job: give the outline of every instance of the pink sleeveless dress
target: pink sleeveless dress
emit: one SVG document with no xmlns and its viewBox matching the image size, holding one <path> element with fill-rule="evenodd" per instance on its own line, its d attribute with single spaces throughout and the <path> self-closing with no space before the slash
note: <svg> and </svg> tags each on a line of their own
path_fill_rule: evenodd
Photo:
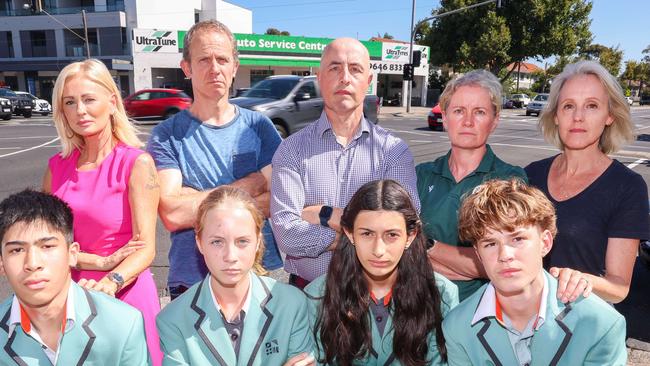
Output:
<svg viewBox="0 0 650 366">
<path fill-rule="evenodd" d="M 65 160 L 57 153 L 48 161 L 51 174 L 51 192 L 65 201 L 72 208 L 74 216 L 74 240 L 80 244 L 81 251 L 102 256 L 108 256 L 124 245 L 133 237 L 131 211 L 128 198 L 129 180 L 134 163 L 142 150 L 119 143 L 95 170 L 78 171 L 76 167 L 80 153 L 77 149 Z M 137 279 L 117 293 L 116 297 L 141 311 L 144 319 L 148 347 L 154 365 L 161 365 L 162 359 L 155 319 L 160 309 L 160 305 L 156 287 L 151 271 L 147 269 L 139 275 Z M 99 280 L 108 273 L 102 271 L 72 270 L 72 279 L 78 282 L 81 278 Z"/>
</svg>

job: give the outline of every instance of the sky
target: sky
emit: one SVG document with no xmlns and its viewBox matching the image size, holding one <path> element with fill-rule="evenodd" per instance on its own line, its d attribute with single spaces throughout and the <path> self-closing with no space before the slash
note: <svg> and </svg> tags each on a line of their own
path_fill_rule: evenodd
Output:
<svg viewBox="0 0 650 366">
<path fill-rule="evenodd" d="M 267 28 L 276 28 L 298 36 L 334 38 L 345 36 L 366 40 L 374 36 L 383 35 L 385 31 L 396 39 L 408 41 L 411 18 L 412 0 L 226 0 L 231 3 L 253 10 L 253 33 L 264 33 Z M 650 0 L 593 0 L 591 31 L 594 37 L 593 42 L 609 46 L 618 46 L 624 51 L 623 60 L 639 60 L 642 56 L 642 50 L 650 45 Z M 430 16 L 431 10 L 440 3 L 436 0 L 430 1 L 416 0 L 415 21 Z"/>
</svg>

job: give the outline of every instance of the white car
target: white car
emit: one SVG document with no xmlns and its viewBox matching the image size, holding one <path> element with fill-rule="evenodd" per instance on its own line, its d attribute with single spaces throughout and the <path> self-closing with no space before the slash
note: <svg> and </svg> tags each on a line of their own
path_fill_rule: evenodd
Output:
<svg viewBox="0 0 650 366">
<path fill-rule="evenodd" d="M 44 116 L 46 116 L 53 111 L 50 103 L 46 100 L 37 98 L 37 97 L 31 94 L 26 92 L 16 91 L 15 93 L 19 95 L 26 95 L 35 102 L 35 105 L 33 109 L 33 113 L 39 113 Z"/>
<path fill-rule="evenodd" d="M 514 101 L 516 106 L 516 107 L 523 108 L 527 107 L 530 100 L 529 96 L 526 94 L 513 94 L 510 99 Z"/>
<path fill-rule="evenodd" d="M 12 105 L 10 100 L 5 98 L 0 98 L 0 117 L 4 120 L 9 120 L 12 118 L 13 110 Z"/>
</svg>

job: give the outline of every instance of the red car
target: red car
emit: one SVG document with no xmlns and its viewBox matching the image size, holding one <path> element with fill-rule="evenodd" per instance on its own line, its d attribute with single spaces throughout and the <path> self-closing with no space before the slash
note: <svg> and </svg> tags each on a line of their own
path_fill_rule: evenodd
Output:
<svg viewBox="0 0 650 366">
<path fill-rule="evenodd" d="M 129 116 L 134 118 L 147 117 L 162 117 L 166 119 L 171 116 L 181 111 L 190 107 L 192 100 L 187 94 L 180 90 L 174 89 L 143 89 L 129 96 L 124 100 L 124 104 L 126 111 Z"/>
<path fill-rule="evenodd" d="M 427 119 L 429 128 L 432 130 L 444 131 L 441 109 L 439 104 L 436 104 L 431 110 L 428 115 Z"/>
</svg>

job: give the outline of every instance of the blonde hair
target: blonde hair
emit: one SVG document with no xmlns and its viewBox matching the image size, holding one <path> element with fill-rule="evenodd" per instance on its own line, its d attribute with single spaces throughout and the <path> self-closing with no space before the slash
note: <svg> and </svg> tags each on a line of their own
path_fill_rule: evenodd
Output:
<svg viewBox="0 0 650 366">
<path fill-rule="evenodd" d="M 469 72 L 448 82 L 443 92 L 440 97 L 439 102 L 441 109 L 446 112 L 453 95 L 460 87 L 467 86 L 477 86 L 483 88 L 489 93 L 495 116 L 500 112 L 502 104 L 502 86 L 498 79 L 490 72 L 482 69 L 478 69 Z"/>
<path fill-rule="evenodd" d="M 134 125 L 130 122 L 126 114 L 120 92 L 104 63 L 96 59 L 89 59 L 72 63 L 66 66 L 59 74 L 55 83 L 53 90 L 52 102 L 53 106 L 53 118 L 58 135 L 61 141 L 61 155 L 64 159 L 69 156 L 75 148 L 81 150 L 84 146 L 84 142 L 83 137 L 75 133 L 69 126 L 63 111 L 63 91 L 66 83 L 71 79 L 78 76 L 84 77 L 105 89 L 109 93 L 115 95 L 116 101 L 115 111 L 111 117 L 111 126 L 113 136 L 119 141 L 127 145 L 135 147 L 142 147 L 143 143 L 137 136 L 137 130 Z"/>
<path fill-rule="evenodd" d="M 519 227 L 535 225 L 542 230 L 549 230 L 554 237 L 557 232 L 555 209 L 544 193 L 535 187 L 529 186 L 516 177 L 509 180 L 490 180 L 478 186 L 464 199 L 459 212 L 459 238 L 465 242 L 470 242 L 474 245 L 484 237 L 488 229 L 512 231 Z"/>
<path fill-rule="evenodd" d="M 254 220 L 257 234 L 259 241 L 259 245 L 256 253 L 253 267 L 253 271 L 259 275 L 265 275 L 267 272 L 262 265 L 262 260 L 265 248 L 264 237 L 262 231 L 264 224 L 264 216 L 257 206 L 253 198 L 246 192 L 240 189 L 229 186 L 220 186 L 212 191 L 201 203 L 198 209 L 196 220 L 194 224 L 194 230 L 198 239 L 206 225 L 211 224 L 204 222 L 208 212 L 213 209 L 231 203 L 236 207 L 245 209 L 249 211 Z"/>
<path fill-rule="evenodd" d="M 601 82 L 608 96 L 608 102 L 609 112 L 613 119 L 613 123 L 605 128 L 600 138 L 599 147 L 602 152 L 606 154 L 617 152 L 625 143 L 633 141 L 635 137 L 629 106 L 626 102 L 621 87 L 614 77 L 601 65 L 595 61 L 579 61 L 579 62 L 567 65 L 561 73 L 553 79 L 547 106 L 543 109 L 539 123 L 540 128 L 547 142 L 552 144 L 563 150 L 564 146 L 559 135 L 558 127 L 555 123 L 560 93 L 566 82 L 571 78 L 582 75 L 593 75 Z"/>
</svg>

